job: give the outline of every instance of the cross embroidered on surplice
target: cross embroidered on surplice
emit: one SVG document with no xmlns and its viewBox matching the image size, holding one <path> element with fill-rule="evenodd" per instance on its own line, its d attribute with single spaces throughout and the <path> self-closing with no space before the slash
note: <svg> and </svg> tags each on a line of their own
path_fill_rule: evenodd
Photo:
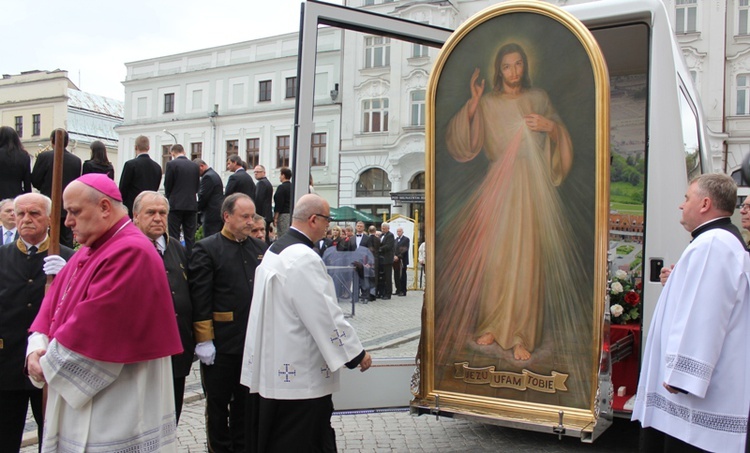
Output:
<svg viewBox="0 0 750 453">
<path fill-rule="evenodd" d="M 343 346 L 343 341 L 342 343 L 341 338 L 347 337 L 345 332 L 339 332 L 338 329 L 334 329 L 334 337 L 329 338 L 334 345 L 337 340 L 339 342 L 338 346 L 340 347 Z"/>
</svg>

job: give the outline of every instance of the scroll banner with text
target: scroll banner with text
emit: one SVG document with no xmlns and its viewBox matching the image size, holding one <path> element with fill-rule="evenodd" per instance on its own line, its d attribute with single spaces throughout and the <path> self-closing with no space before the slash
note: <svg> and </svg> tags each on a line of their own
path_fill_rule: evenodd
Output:
<svg viewBox="0 0 750 453">
<path fill-rule="evenodd" d="M 470 367 L 468 362 L 454 363 L 455 370 L 454 378 L 459 379 L 468 384 L 481 385 L 489 385 L 494 388 L 509 388 L 521 391 L 525 391 L 529 389 L 545 393 L 554 393 L 568 390 L 565 385 L 568 375 L 552 371 L 550 376 L 542 375 L 523 369 L 521 373 L 517 373 L 504 371 L 495 371 L 495 366 L 491 366 L 479 368 Z"/>
</svg>

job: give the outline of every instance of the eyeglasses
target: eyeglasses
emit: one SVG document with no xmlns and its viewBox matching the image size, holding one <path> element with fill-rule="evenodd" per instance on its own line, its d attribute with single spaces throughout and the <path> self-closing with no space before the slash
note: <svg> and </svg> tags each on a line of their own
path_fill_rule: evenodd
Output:
<svg viewBox="0 0 750 453">
<path fill-rule="evenodd" d="M 740 205 L 739 210 L 742 211 L 748 211 L 746 210 L 750 209 L 750 204 L 744 204 L 744 203 Z"/>
<path fill-rule="evenodd" d="M 323 218 L 328 222 L 330 223 L 333 220 L 332 217 L 326 215 L 318 214 L 312 214 L 315 216 Z"/>
</svg>

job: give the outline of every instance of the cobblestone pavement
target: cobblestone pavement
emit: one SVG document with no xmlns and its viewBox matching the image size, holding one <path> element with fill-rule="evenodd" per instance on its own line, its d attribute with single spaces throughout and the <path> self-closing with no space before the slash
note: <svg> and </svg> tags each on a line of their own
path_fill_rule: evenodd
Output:
<svg viewBox="0 0 750 453">
<path fill-rule="evenodd" d="M 530 432 L 477 423 L 459 419 L 439 418 L 425 415 L 416 418 L 403 409 L 367 411 L 357 413 L 335 414 L 331 421 L 336 431 L 338 448 L 343 452 L 460 452 L 502 451 L 521 452 L 531 451 L 540 452 L 624 452 L 637 451 L 638 434 L 637 427 L 625 420 L 619 420 L 593 444 L 584 444 L 573 438 L 565 437 L 561 440 L 550 434 Z M 409 291 L 406 297 L 393 296 L 390 300 L 377 300 L 367 304 L 356 303 L 354 317 L 349 318 L 364 345 L 377 358 L 400 357 L 414 357 L 418 344 L 423 291 Z M 197 361 L 186 383 L 185 403 L 177 432 L 178 450 L 182 452 L 205 452 L 204 402 Z M 22 452 L 37 452 L 35 426 L 31 418 L 27 423 L 26 438 Z M 341 300 L 340 305 L 346 314 L 351 314 L 351 302 Z"/>
</svg>

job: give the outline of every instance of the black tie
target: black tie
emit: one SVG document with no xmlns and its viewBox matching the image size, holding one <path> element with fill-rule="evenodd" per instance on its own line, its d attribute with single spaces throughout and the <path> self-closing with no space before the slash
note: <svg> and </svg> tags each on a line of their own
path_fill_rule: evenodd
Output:
<svg viewBox="0 0 750 453">
<path fill-rule="evenodd" d="M 37 253 L 38 249 L 37 247 L 32 245 L 32 246 L 28 248 L 28 255 L 31 256 L 35 255 Z"/>
<path fill-rule="evenodd" d="M 152 244 L 153 243 L 156 250 L 160 256 L 163 256 L 163 254 L 156 241 L 157 240 L 152 240 Z"/>
<path fill-rule="evenodd" d="M 357 237 L 362 237 L 362 234 L 357 234 Z"/>
</svg>

